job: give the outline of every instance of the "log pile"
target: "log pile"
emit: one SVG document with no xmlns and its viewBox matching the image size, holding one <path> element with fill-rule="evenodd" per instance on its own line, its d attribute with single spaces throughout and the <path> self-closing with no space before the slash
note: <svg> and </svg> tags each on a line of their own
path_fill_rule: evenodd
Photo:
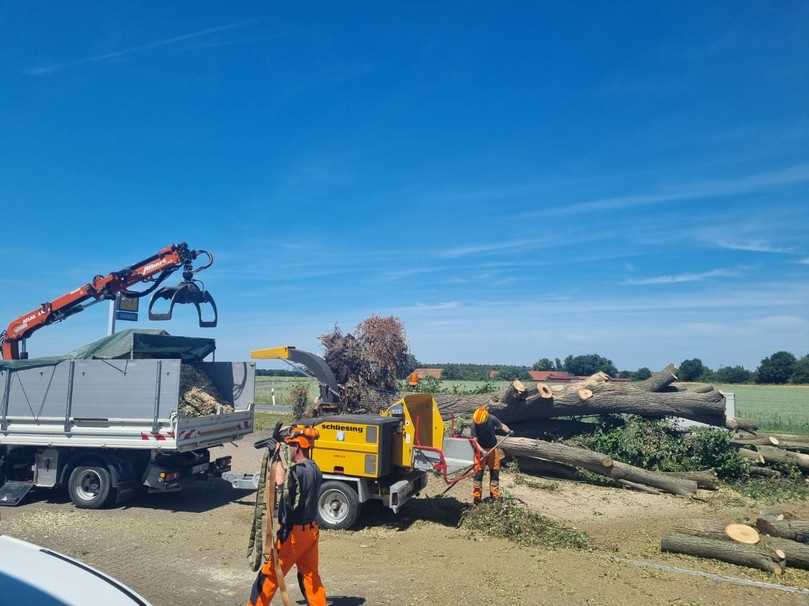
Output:
<svg viewBox="0 0 809 606">
<path fill-rule="evenodd" d="M 743 524 L 724 524 L 716 522 L 697 522 L 674 528 L 661 538 L 661 551 L 714 559 L 762 570 L 778 575 L 788 566 L 809 570 L 809 521 L 785 519 L 785 515 L 761 514 L 756 518 L 756 527 Z"/>
<path fill-rule="evenodd" d="M 189 363 L 181 363 L 179 412 L 181 416 L 196 417 L 233 412 L 234 407 L 225 400 L 209 376 L 201 369 Z"/>
<path fill-rule="evenodd" d="M 476 407 L 489 402 L 491 411 L 508 424 L 535 422 L 551 418 L 617 414 L 632 414 L 650 418 L 679 417 L 712 425 L 734 429 L 754 429 L 754 425 L 748 421 L 726 417 L 724 396 L 716 390 L 681 390 L 671 385 L 676 379 L 676 367 L 670 365 L 647 380 L 638 382 L 616 382 L 604 373 L 597 373 L 580 381 L 563 385 L 551 385 L 540 383 L 530 387 L 516 380 L 495 399 L 490 394 L 470 395 L 437 395 L 436 400 L 444 417 L 455 415 L 470 415 Z"/>
</svg>

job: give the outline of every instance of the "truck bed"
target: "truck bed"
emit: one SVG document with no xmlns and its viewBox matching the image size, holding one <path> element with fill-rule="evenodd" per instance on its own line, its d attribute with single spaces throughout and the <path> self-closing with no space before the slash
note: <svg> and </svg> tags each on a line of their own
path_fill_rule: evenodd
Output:
<svg viewBox="0 0 809 606">
<path fill-rule="evenodd" d="M 0 378 L 0 445 L 61 446 L 153 449 L 182 452 L 217 445 L 236 440 L 253 431 L 255 380 L 255 364 L 251 362 L 203 362 L 195 364 L 208 374 L 228 404 L 233 404 L 234 412 L 198 417 L 178 416 L 180 366 L 182 361 L 175 359 L 116 359 L 112 360 L 66 360 L 52 366 L 1 370 Z"/>
</svg>

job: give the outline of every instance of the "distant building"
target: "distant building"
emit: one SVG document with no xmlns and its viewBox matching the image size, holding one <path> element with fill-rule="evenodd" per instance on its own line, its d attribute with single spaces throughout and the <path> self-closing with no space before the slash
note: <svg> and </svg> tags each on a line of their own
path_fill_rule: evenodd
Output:
<svg viewBox="0 0 809 606">
<path fill-rule="evenodd" d="M 565 371 L 533 371 L 533 370 L 528 373 L 532 380 L 540 382 L 566 382 L 575 380 L 579 377 Z"/>
<path fill-rule="evenodd" d="M 498 375 L 498 371 L 496 370 L 489 370 L 487 374 L 487 378 L 490 380 L 494 380 L 497 379 Z"/>
<path fill-rule="evenodd" d="M 414 371 L 414 373 L 419 380 L 424 379 L 429 377 L 437 380 L 441 380 L 443 376 L 444 369 L 438 368 L 419 368 Z"/>
</svg>

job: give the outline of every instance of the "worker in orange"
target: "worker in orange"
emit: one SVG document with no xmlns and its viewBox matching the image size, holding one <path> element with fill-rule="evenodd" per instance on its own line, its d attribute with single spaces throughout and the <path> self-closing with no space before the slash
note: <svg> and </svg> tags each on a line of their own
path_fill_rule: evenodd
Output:
<svg viewBox="0 0 809 606">
<path fill-rule="evenodd" d="M 485 468 L 489 467 L 490 483 L 490 497 L 497 499 L 502 498 L 499 486 L 499 473 L 504 453 L 497 446 L 497 433 L 512 434 L 511 429 L 503 423 L 494 415 L 489 412 L 489 404 L 478 407 L 474 412 L 473 417 L 472 435 L 476 447 L 473 483 L 473 503 L 480 503 L 482 498 L 482 487 Z M 493 399 L 491 403 L 496 403 L 497 399 Z"/>
<path fill-rule="evenodd" d="M 281 572 L 285 576 L 294 564 L 297 568 L 299 583 L 309 606 L 326 606 L 326 593 L 318 571 L 318 552 L 319 530 L 317 523 L 318 500 L 322 478 L 320 470 L 311 458 L 311 449 L 319 435 L 317 429 L 301 425 L 294 425 L 283 439 L 290 449 L 291 466 L 286 475 L 286 490 L 284 494 L 284 471 L 281 465 L 276 466 L 277 475 L 271 479 L 276 483 L 277 494 L 282 495 L 278 507 L 279 528 L 275 545 Z M 247 606 L 268 606 L 279 586 L 270 545 L 265 545 L 265 561 L 258 573 Z"/>
</svg>

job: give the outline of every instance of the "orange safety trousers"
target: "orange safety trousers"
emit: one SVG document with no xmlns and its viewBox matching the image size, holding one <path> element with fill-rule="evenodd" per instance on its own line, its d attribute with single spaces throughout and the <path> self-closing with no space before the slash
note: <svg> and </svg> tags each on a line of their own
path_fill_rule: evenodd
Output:
<svg viewBox="0 0 809 606">
<path fill-rule="evenodd" d="M 478 501 L 482 498 L 482 485 L 485 470 L 488 466 L 490 475 L 490 495 L 494 498 L 500 498 L 501 495 L 499 487 L 499 475 L 503 454 L 500 449 L 494 449 L 485 456 L 481 458 L 480 453 L 476 453 L 475 460 L 473 482 L 473 500 Z"/>
<path fill-rule="evenodd" d="M 313 524 L 293 526 L 289 535 L 283 543 L 276 539 L 276 548 L 282 573 L 285 577 L 293 565 L 297 566 L 299 576 L 302 580 L 303 589 L 309 606 L 326 606 L 326 593 L 318 571 L 319 558 L 318 551 L 319 529 Z M 247 606 L 268 606 L 272 599 L 278 587 L 278 582 L 271 558 L 265 562 L 259 571 L 255 580 Z"/>
</svg>

